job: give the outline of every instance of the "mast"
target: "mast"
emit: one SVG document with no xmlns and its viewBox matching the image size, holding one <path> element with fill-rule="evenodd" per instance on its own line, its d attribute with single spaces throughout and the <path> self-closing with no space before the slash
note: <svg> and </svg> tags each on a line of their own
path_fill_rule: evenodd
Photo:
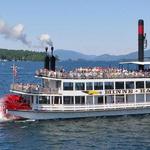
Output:
<svg viewBox="0 0 150 150">
<path fill-rule="evenodd" d="M 13 81 L 13 85 L 15 83 L 15 79 L 17 75 L 17 66 L 14 64 L 13 63 L 12 69 Z"/>
</svg>

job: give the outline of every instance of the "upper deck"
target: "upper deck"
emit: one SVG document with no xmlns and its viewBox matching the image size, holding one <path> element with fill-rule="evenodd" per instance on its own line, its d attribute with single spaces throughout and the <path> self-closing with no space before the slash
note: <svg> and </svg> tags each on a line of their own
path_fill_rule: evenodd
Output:
<svg viewBox="0 0 150 150">
<path fill-rule="evenodd" d="M 44 77 L 60 79 L 117 79 L 140 78 L 150 78 L 150 72 L 149 70 L 139 71 L 129 71 L 125 69 L 109 68 L 93 67 L 95 68 L 78 68 L 72 71 L 67 72 L 63 71 L 50 71 L 46 69 L 41 69 L 36 71 L 36 76 L 40 77 Z"/>
</svg>

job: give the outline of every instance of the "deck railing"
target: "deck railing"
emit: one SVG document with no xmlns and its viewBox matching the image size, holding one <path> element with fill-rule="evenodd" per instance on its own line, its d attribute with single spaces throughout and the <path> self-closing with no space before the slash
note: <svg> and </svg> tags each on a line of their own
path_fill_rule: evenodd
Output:
<svg viewBox="0 0 150 150">
<path fill-rule="evenodd" d="M 14 83 L 15 84 L 11 84 L 11 90 L 16 91 L 27 93 L 38 94 L 58 94 L 58 89 L 46 88 L 40 86 L 36 84 L 28 84 Z"/>
<path fill-rule="evenodd" d="M 94 111 L 99 110 L 103 110 L 118 109 L 125 109 L 129 108 L 127 109 L 133 108 L 131 109 L 135 108 L 148 107 L 150 107 L 150 102 L 147 102 L 143 103 L 136 103 L 120 104 L 113 104 L 97 105 L 64 105 L 60 104 L 56 105 L 44 104 L 37 104 L 33 106 L 33 109 L 38 110 L 42 110 L 46 111 L 44 110 L 51 111 L 85 111 L 96 110 Z"/>
</svg>

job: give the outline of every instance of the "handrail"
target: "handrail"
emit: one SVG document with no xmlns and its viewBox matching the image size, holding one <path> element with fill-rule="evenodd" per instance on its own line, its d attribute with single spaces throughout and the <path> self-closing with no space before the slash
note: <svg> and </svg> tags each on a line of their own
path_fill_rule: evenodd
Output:
<svg viewBox="0 0 150 150">
<path fill-rule="evenodd" d="M 71 106 L 59 104 L 58 105 L 56 104 L 57 105 L 43 104 L 37 104 L 33 106 L 35 108 L 33 109 L 42 110 L 57 111 L 81 111 L 96 110 L 103 110 L 118 109 L 135 108 L 146 107 L 150 107 L 150 103 L 148 102 L 144 102 L 146 103 L 136 103 L 120 104 L 112 104 L 96 105 L 71 105 Z"/>
</svg>

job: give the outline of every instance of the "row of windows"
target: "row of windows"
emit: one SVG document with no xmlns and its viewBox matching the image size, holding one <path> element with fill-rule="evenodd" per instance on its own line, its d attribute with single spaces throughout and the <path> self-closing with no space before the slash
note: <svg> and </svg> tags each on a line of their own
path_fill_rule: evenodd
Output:
<svg viewBox="0 0 150 150">
<path fill-rule="evenodd" d="M 134 87 L 138 89 L 141 88 L 145 88 L 143 87 L 150 88 L 150 81 L 146 81 L 145 83 L 145 87 L 144 85 L 144 81 L 137 81 L 135 82 L 135 86 L 134 86 L 134 82 L 132 81 L 128 81 L 130 82 L 125 82 L 125 85 L 124 82 L 115 82 L 115 85 L 114 82 L 104 82 L 104 88 L 107 89 L 114 89 L 115 86 L 115 89 L 134 89 Z M 103 90 L 103 82 L 93 82 L 95 83 L 89 82 L 85 82 L 87 83 L 82 82 L 78 82 L 76 83 L 75 84 L 75 90 L 85 90 L 85 86 L 86 86 L 86 90 Z M 63 90 L 73 90 L 73 83 L 71 82 L 64 82 L 63 85 Z"/>
<path fill-rule="evenodd" d="M 50 97 L 46 96 L 41 96 L 43 97 L 39 97 L 39 102 L 38 100 L 38 96 L 37 99 L 36 103 L 39 104 L 62 104 L 62 97 L 60 96 L 52 96 L 50 101 Z M 65 104 L 74 104 L 74 97 L 72 96 L 64 96 L 63 99 L 64 99 L 63 102 Z M 75 104 L 85 104 L 85 96 L 75 96 Z"/>
<path fill-rule="evenodd" d="M 74 104 L 78 104 L 76 105 L 81 104 L 82 105 L 86 104 L 90 105 L 95 104 L 105 104 L 122 103 L 134 103 L 135 101 L 135 95 L 128 94 L 126 95 L 119 95 L 113 96 L 115 95 L 99 96 L 94 96 L 94 98 L 93 100 L 93 96 L 87 96 L 85 101 L 85 96 L 75 96 L 75 98 L 74 100 L 74 96 L 64 96 L 63 99 L 63 104 L 68 104 L 66 105 L 71 104 L 69 105 Z M 62 104 L 62 97 L 60 96 L 56 96 L 51 98 L 51 103 L 50 101 L 50 97 L 41 97 L 39 98 L 39 102 L 36 103 L 43 104 Z M 144 102 L 144 94 L 136 94 L 136 103 L 140 103 Z M 146 102 L 150 102 L 150 94 L 146 94 Z"/>
</svg>

